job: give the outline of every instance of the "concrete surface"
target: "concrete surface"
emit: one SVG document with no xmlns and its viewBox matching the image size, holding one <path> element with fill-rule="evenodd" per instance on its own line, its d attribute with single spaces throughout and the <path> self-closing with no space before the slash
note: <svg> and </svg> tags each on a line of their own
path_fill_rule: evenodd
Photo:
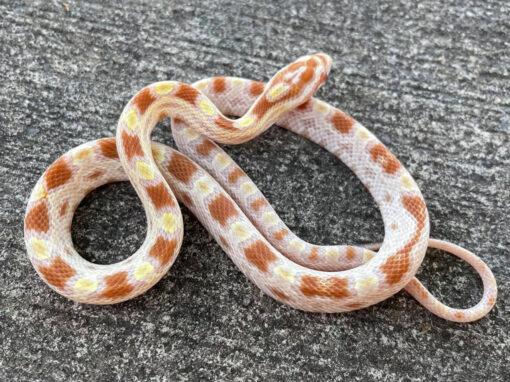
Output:
<svg viewBox="0 0 510 382">
<path fill-rule="evenodd" d="M 286 380 L 326 381 L 333 380 L 417 381 L 422 380 L 509 381 L 509 350 L 510 142 L 510 7 L 505 0 L 487 1 L 464 0 L 297 2 L 256 1 L 146 2 L 0 1 L 0 134 L 1 174 L 0 289 L 0 380 L 63 381 Z M 321 315 L 292 310 L 265 296 L 245 278 L 188 211 L 184 211 L 186 235 L 181 254 L 169 274 L 149 292 L 127 303 L 106 307 L 77 305 L 52 292 L 38 277 L 27 260 L 23 240 L 23 213 L 30 190 L 44 169 L 66 150 L 89 140 L 112 135 L 122 107 L 140 87 L 159 80 L 174 79 L 190 83 L 209 76 L 230 75 L 265 80 L 293 58 L 315 51 L 327 51 L 335 60 L 333 72 L 318 96 L 350 113 L 383 140 L 414 175 L 428 203 L 433 236 L 456 242 L 481 255 L 494 271 L 501 292 L 495 308 L 487 317 L 473 324 L 454 324 L 432 316 L 404 292 L 376 306 L 347 314 Z M 375 205 L 358 180 L 343 165 L 315 145 L 275 127 L 254 141 L 228 150 L 255 180 L 288 224 L 307 240 L 318 243 L 369 242 L 382 239 L 381 219 Z M 107 186 L 92 193 L 79 208 L 73 226 L 73 236 L 78 250 L 93 261 L 108 263 L 128 256 L 143 241 L 145 217 L 129 184 Z M 481 283 L 469 267 L 449 256 L 430 250 L 419 276 L 442 300 L 460 307 L 474 304 L 481 295 Z M 154 138 L 172 143 L 167 120 L 162 122 Z"/>
</svg>

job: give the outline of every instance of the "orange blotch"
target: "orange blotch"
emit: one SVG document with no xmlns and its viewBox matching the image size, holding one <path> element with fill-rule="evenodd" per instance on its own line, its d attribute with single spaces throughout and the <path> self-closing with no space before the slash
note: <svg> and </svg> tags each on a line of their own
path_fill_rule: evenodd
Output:
<svg viewBox="0 0 510 382">
<path fill-rule="evenodd" d="M 311 260 L 317 260 L 318 258 L 318 249 L 317 247 L 313 247 L 308 258 Z"/>
<path fill-rule="evenodd" d="M 306 61 L 306 65 L 308 68 L 312 68 L 312 69 L 317 67 L 318 65 L 317 61 L 314 59 L 312 58 Z M 314 57 L 317 57 L 315 54 Z"/>
<path fill-rule="evenodd" d="M 108 138 L 104 139 L 101 139 L 98 141 L 99 147 L 103 156 L 114 159 L 118 158 L 118 153 L 117 151 L 115 138 Z"/>
<path fill-rule="evenodd" d="M 283 228 L 275 232 L 273 236 L 274 236 L 276 240 L 281 240 L 289 233 L 287 229 L 285 228 Z"/>
<path fill-rule="evenodd" d="M 44 201 L 40 201 L 33 207 L 29 210 L 26 216 L 25 221 L 25 230 L 29 230 L 32 229 L 40 233 L 49 231 L 50 224 L 47 205 Z"/>
<path fill-rule="evenodd" d="M 426 215 L 426 208 L 425 203 L 420 196 L 411 196 L 407 195 L 402 197 L 402 202 L 404 206 L 413 216 L 416 220 L 417 228 L 415 234 L 407 244 L 394 255 L 389 257 L 387 261 L 380 267 L 381 271 L 386 274 L 386 282 L 391 285 L 399 282 L 405 273 L 409 270 L 410 264 L 410 252 L 419 239 L 422 231 L 425 225 Z"/>
<path fill-rule="evenodd" d="M 59 215 L 62 216 L 66 213 L 68 206 L 68 201 L 65 201 L 61 206 L 59 210 Z"/>
<path fill-rule="evenodd" d="M 372 157 L 372 160 L 381 164 L 381 165 L 388 174 L 392 174 L 396 172 L 402 166 L 398 160 L 383 144 L 377 142 L 369 151 Z"/>
<path fill-rule="evenodd" d="M 98 170 L 88 175 L 89 180 L 90 179 L 94 179 L 97 178 L 103 174 L 104 172 L 100 170 Z"/>
<path fill-rule="evenodd" d="M 337 110 L 335 110 L 332 117 L 331 118 L 331 122 L 332 122 L 335 129 L 341 133 L 346 134 L 350 131 L 355 122 L 352 118 Z"/>
<path fill-rule="evenodd" d="M 134 288 L 129 282 L 127 278 L 127 271 L 122 271 L 117 273 L 110 275 L 104 277 L 105 282 L 106 286 L 101 295 L 102 297 L 113 298 L 119 297 L 123 297 L 129 294 Z"/>
<path fill-rule="evenodd" d="M 250 93 L 254 96 L 258 96 L 263 93 L 265 84 L 261 82 L 253 81 L 251 84 L 250 89 Z"/>
<path fill-rule="evenodd" d="M 203 156 L 208 156 L 212 150 L 214 150 L 216 147 L 214 143 L 209 140 L 205 139 L 200 145 L 198 145 L 196 149 L 199 154 Z"/>
<path fill-rule="evenodd" d="M 233 122 L 220 115 L 216 118 L 215 123 L 222 128 L 226 130 L 238 130 L 238 129 L 234 127 Z"/>
<path fill-rule="evenodd" d="M 410 283 L 411 284 L 415 287 L 415 289 L 419 292 L 421 296 L 425 299 L 429 298 L 429 293 L 423 285 L 415 279 L 412 279 Z"/>
<path fill-rule="evenodd" d="M 267 271 L 270 263 L 276 261 L 277 257 L 265 243 L 261 241 L 258 241 L 253 244 L 244 250 L 247 260 L 252 264 L 256 266 L 259 270 L 263 271 Z"/>
<path fill-rule="evenodd" d="M 351 260 L 355 258 L 356 254 L 356 250 L 352 247 L 348 246 L 346 250 L 346 258 L 349 260 Z"/>
<path fill-rule="evenodd" d="M 402 197 L 402 203 L 407 210 L 412 214 L 416 221 L 417 225 L 418 231 L 420 231 L 424 228 L 426 219 L 426 206 L 424 201 L 422 197 L 417 195 L 414 196 L 406 195 Z M 419 237 L 420 232 L 416 233 Z"/>
<path fill-rule="evenodd" d="M 254 115 L 255 115 L 260 119 L 276 102 L 267 100 L 266 97 L 265 97 L 258 99 L 258 100 L 253 107 L 252 111 Z M 283 96 L 279 101 L 283 102 L 287 97 Z"/>
<path fill-rule="evenodd" d="M 466 315 L 462 312 L 455 312 L 454 315 L 457 319 L 463 319 L 465 316 Z"/>
<path fill-rule="evenodd" d="M 165 265 L 170 261 L 174 254 L 177 244 L 177 239 L 168 240 L 162 237 L 158 237 L 155 243 L 149 252 L 150 256 L 158 260 L 161 266 Z"/>
<path fill-rule="evenodd" d="M 72 174 L 71 170 L 67 164 L 64 157 L 60 157 L 50 166 L 44 175 L 45 180 L 48 191 L 59 186 L 64 184 L 71 178 Z"/>
<path fill-rule="evenodd" d="M 271 293 L 279 299 L 282 300 L 288 300 L 289 298 L 286 294 L 279 290 L 275 288 L 272 288 L 271 291 Z"/>
<path fill-rule="evenodd" d="M 194 88 L 190 86 L 185 84 L 180 84 L 179 88 L 175 94 L 176 97 L 180 98 L 189 103 L 194 104 L 196 100 L 200 94 L 200 92 Z"/>
<path fill-rule="evenodd" d="M 308 100 L 306 101 L 297 107 L 298 110 L 304 110 L 310 106 L 311 102 L 311 100 Z"/>
<path fill-rule="evenodd" d="M 158 121 L 162 121 L 160 120 L 167 118 L 169 115 L 165 112 L 161 112 L 158 117 Z"/>
<path fill-rule="evenodd" d="M 301 75 L 301 81 L 305 82 L 310 82 L 314 75 L 314 71 L 311 67 L 307 67 L 303 72 Z M 314 60 L 313 62 L 315 62 Z"/>
<path fill-rule="evenodd" d="M 228 219 L 232 216 L 237 216 L 238 212 L 233 204 L 227 197 L 220 193 L 209 205 L 209 210 L 212 217 L 216 220 L 223 226 L 225 225 Z"/>
<path fill-rule="evenodd" d="M 306 63 L 300 62 L 294 62 L 289 65 L 281 72 L 280 71 L 280 76 L 277 77 L 282 78 L 287 74 L 293 72 L 301 68 Z"/>
<path fill-rule="evenodd" d="M 394 255 L 389 257 L 387 261 L 380 267 L 381 271 L 386 275 L 386 282 L 391 285 L 398 283 L 406 272 L 408 271 L 410 265 L 409 252 L 408 250 L 400 250 Z"/>
<path fill-rule="evenodd" d="M 330 277 L 326 279 L 313 276 L 303 276 L 301 280 L 300 287 L 301 292 L 307 297 L 316 296 L 335 298 L 343 298 L 349 296 L 348 283 L 347 278 Z"/>
<path fill-rule="evenodd" d="M 265 198 L 261 197 L 251 202 L 251 207 L 256 211 L 257 211 L 264 206 L 265 206 L 268 204 Z"/>
<path fill-rule="evenodd" d="M 231 184 L 235 184 L 239 178 L 246 176 L 246 175 L 243 170 L 242 170 L 238 167 L 237 167 L 228 175 L 228 179 Z"/>
<path fill-rule="evenodd" d="M 145 188 L 156 209 L 160 209 L 164 207 L 170 206 L 171 207 L 175 206 L 175 202 L 173 197 L 162 182 L 156 185 L 152 186 L 146 186 Z"/>
<path fill-rule="evenodd" d="M 143 153 L 139 138 L 135 135 L 131 135 L 125 131 L 122 131 L 122 142 L 126 156 L 130 160 L 135 156 L 143 156 Z"/>
<path fill-rule="evenodd" d="M 156 97 L 152 95 L 149 88 L 148 87 L 143 89 L 135 96 L 131 102 L 131 104 L 136 105 L 141 115 L 143 115 L 147 109 L 156 99 Z"/>
<path fill-rule="evenodd" d="M 190 160 L 185 156 L 174 151 L 172 154 L 170 162 L 167 168 L 170 173 L 176 178 L 180 181 L 184 183 L 188 183 L 195 172 L 198 171 L 198 167 Z"/>
<path fill-rule="evenodd" d="M 37 268 L 47 282 L 52 285 L 60 289 L 64 288 L 67 281 L 76 274 L 75 270 L 63 260 L 57 256 L 49 266 L 41 266 Z"/>
<path fill-rule="evenodd" d="M 219 93 L 221 93 L 225 91 L 226 87 L 226 78 L 224 77 L 217 77 L 213 79 L 213 88 L 214 92 Z"/>
</svg>

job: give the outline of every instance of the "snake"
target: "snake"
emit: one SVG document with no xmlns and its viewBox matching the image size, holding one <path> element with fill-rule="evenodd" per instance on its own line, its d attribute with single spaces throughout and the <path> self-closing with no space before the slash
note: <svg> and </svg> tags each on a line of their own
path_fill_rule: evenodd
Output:
<svg viewBox="0 0 510 382">
<path fill-rule="evenodd" d="M 113 304 L 128 300 L 145 292 L 161 279 L 173 264 L 181 247 L 184 229 L 179 202 L 186 206 L 204 226 L 241 271 L 266 294 L 286 305 L 304 311 L 331 313 L 352 311 L 373 305 L 404 289 L 433 314 L 448 320 L 459 322 L 475 321 L 486 315 L 495 304 L 497 293 L 496 281 L 490 269 L 478 256 L 456 245 L 429 237 L 429 217 L 424 199 L 416 182 L 402 164 L 378 138 L 361 124 L 337 108 L 313 97 L 330 73 L 332 60 L 327 54 L 319 53 L 301 57 L 277 72 L 267 83 L 237 77 L 215 77 L 199 81 L 191 85 L 176 81 L 156 82 L 140 90 L 126 105 L 120 116 L 115 137 L 103 138 L 74 147 L 48 167 L 37 182 L 29 198 L 24 221 L 24 237 L 29 259 L 36 271 L 50 288 L 76 302 L 91 304 Z M 258 136 L 274 124 L 308 139 L 330 152 L 350 168 L 374 198 L 382 217 L 385 235 L 382 243 L 371 245 L 315 245 L 300 238 L 284 223 L 252 180 L 218 144 L 241 144 Z M 76 208 L 87 194 L 101 185 L 120 181 L 130 181 L 144 208 L 147 219 L 147 233 L 143 243 L 134 254 L 115 264 L 95 264 L 84 259 L 74 248 L 71 235 L 72 220 Z M 436 299 L 415 276 L 429 246 L 445 250 L 468 262 L 481 277 L 484 289 L 482 299 L 474 306 L 466 309 L 449 307 Z M 171 117 L 171 129 L 178 150 L 151 140 L 151 134 L 158 121 Z"/>
</svg>

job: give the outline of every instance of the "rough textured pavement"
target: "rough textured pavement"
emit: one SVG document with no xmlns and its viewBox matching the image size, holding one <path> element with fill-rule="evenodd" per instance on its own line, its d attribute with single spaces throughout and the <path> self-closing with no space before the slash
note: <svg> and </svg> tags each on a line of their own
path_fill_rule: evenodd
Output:
<svg viewBox="0 0 510 382">
<path fill-rule="evenodd" d="M 509 289 L 510 205 L 510 7 L 505 0 L 487 1 L 464 0 L 297 2 L 251 1 L 158 2 L 68 1 L 0 1 L 0 178 L 0 273 L 0 380 L 78 381 L 271 380 L 403 380 L 509 381 L 510 377 Z M 399 157 L 416 179 L 428 203 L 434 237 L 451 240 L 481 255 L 494 271 L 501 291 L 495 309 L 485 318 L 473 324 L 454 324 L 432 316 L 404 292 L 376 306 L 347 314 L 320 315 L 295 311 L 265 296 L 243 276 L 192 215 L 183 210 L 186 232 L 181 254 L 168 275 L 145 295 L 117 306 L 88 306 L 72 303 L 48 289 L 33 270 L 24 251 L 22 218 L 29 192 L 44 169 L 65 151 L 86 141 L 113 135 L 120 111 L 131 96 L 146 84 L 170 78 L 190 83 L 209 76 L 230 75 L 265 80 L 295 57 L 320 50 L 335 58 L 333 72 L 318 97 L 342 108 L 374 132 Z M 286 222 L 301 236 L 314 243 L 370 242 L 382 239 L 381 219 L 374 202 L 349 170 L 321 148 L 275 127 L 253 142 L 227 149 L 265 193 Z M 128 183 L 97 189 L 80 205 L 72 229 L 77 249 L 91 261 L 110 263 L 129 256 L 144 239 L 146 217 Z M 473 305 L 481 295 L 481 281 L 467 265 L 442 253 L 430 251 L 418 276 L 444 301 L 459 306 Z M 171 144 L 168 121 L 163 121 L 154 138 Z"/>
</svg>

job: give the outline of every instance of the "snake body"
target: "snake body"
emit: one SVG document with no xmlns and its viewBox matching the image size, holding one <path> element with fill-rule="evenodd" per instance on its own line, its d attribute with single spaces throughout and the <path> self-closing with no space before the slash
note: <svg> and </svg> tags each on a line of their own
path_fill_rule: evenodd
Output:
<svg viewBox="0 0 510 382">
<path fill-rule="evenodd" d="M 71 150 L 53 163 L 38 181 L 30 197 L 25 218 L 25 240 L 30 260 L 45 282 L 60 294 L 79 302 L 98 304 L 116 303 L 135 297 L 153 286 L 172 266 L 182 244 L 183 224 L 176 197 L 192 211 L 245 275 L 267 294 L 281 302 L 298 309 L 321 312 L 340 312 L 363 308 L 384 300 L 404 288 L 433 313 L 450 320 L 462 322 L 472 321 L 483 317 L 494 305 L 497 292 L 495 280 L 489 268 L 474 254 L 445 242 L 429 240 L 429 219 L 424 199 L 415 181 L 394 155 L 366 128 L 336 108 L 312 97 L 329 73 L 332 61 L 326 54 L 302 57 L 278 72 L 267 84 L 240 78 L 216 77 L 189 85 L 172 81 L 155 83 L 139 91 L 126 106 L 119 120 L 116 137 L 89 142 Z M 262 133 L 274 123 L 315 142 L 341 159 L 360 179 L 377 202 L 384 222 L 385 238 L 377 252 L 365 247 L 343 245 L 319 246 L 308 243 L 296 236 L 281 220 L 257 187 L 234 161 L 214 142 L 236 144 L 244 142 Z M 81 257 L 73 247 L 70 230 L 74 210 L 87 193 L 105 183 L 126 180 L 132 183 L 146 211 L 148 226 L 145 242 L 134 254 L 119 263 L 107 265 L 92 264 Z M 468 261 L 479 273 L 484 284 L 484 295 L 477 305 L 468 309 L 452 309 L 436 300 L 415 277 L 428 245 L 442 248 Z M 166 117 L 172 118 L 172 132 L 179 151 L 151 141 L 151 132 L 158 121 Z M 239 119 L 229 119 L 224 115 L 241 115 Z"/>
</svg>

